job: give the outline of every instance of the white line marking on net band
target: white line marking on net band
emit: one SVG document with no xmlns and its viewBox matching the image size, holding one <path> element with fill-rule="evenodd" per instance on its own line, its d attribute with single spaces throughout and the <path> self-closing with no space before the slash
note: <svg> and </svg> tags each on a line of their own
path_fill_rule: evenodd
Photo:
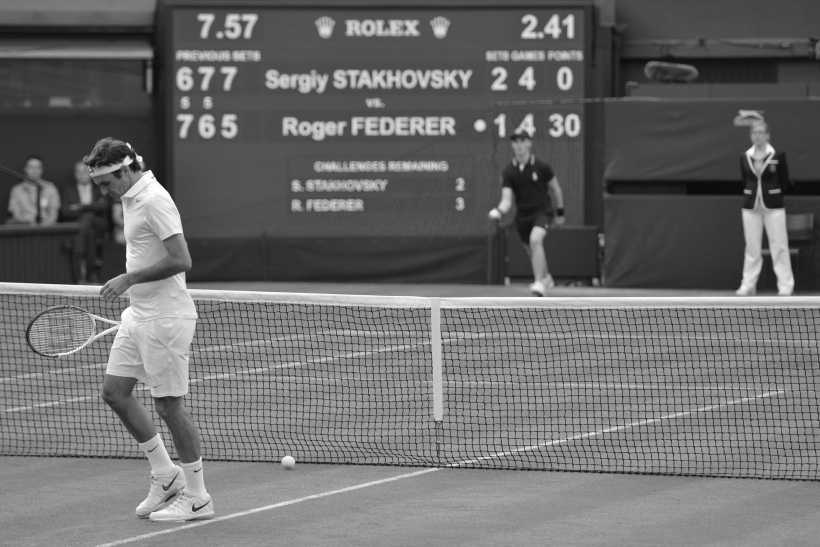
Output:
<svg viewBox="0 0 820 547">
<path fill-rule="evenodd" d="M 518 448 L 481 457 L 445 465 L 445 467 L 458 467 L 462 465 L 475 463 L 496 458 L 558 445 L 567 444 L 573 441 L 590 438 L 645 425 L 654 424 L 666 420 L 671 420 L 698 413 L 721 409 L 727 407 L 776 396 L 787 392 L 789 390 L 780 390 L 763 393 L 752 397 L 736 399 L 722 403 L 669 414 L 655 418 L 642 420 L 622 425 L 576 435 L 567 438 L 551 440 L 525 447 Z"/>
<path fill-rule="evenodd" d="M 335 495 L 382 484 L 398 480 L 417 476 L 441 470 L 443 468 L 427 468 L 422 470 L 348 487 L 307 496 L 240 512 L 234 513 L 209 520 L 201 520 L 175 527 L 99 545 L 96 547 L 112 547 L 155 537 L 209 524 L 232 519 L 256 513 L 270 510 L 294 504 Z"/>
</svg>

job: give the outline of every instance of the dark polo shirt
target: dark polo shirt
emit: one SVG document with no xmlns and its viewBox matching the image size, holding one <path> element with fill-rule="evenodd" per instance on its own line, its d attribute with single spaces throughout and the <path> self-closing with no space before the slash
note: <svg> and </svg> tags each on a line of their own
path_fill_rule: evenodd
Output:
<svg viewBox="0 0 820 547">
<path fill-rule="evenodd" d="M 514 191 L 518 216 L 531 216 L 545 211 L 549 216 L 553 214 L 548 188 L 548 182 L 554 178 L 554 173 L 550 165 L 537 159 L 533 154 L 528 161 L 522 167 L 515 158 L 502 172 L 502 185 Z"/>
</svg>

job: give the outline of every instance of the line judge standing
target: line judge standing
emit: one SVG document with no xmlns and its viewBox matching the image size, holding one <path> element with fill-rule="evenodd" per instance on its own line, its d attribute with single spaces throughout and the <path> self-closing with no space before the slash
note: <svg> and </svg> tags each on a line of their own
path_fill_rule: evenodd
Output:
<svg viewBox="0 0 820 547">
<path fill-rule="evenodd" d="M 136 509 L 137 516 L 155 521 L 188 521 L 214 518 L 213 501 L 205 489 L 198 428 L 184 404 L 184 395 L 188 393 L 189 353 L 197 318 L 195 303 L 186 289 L 185 275 L 192 263 L 183 232 L 179 213 L 170 195 L 157 181 L 151 171 L 142 172 L 141 159 L 127 143 L 109 137 L 99 141 L 84 161 L 90 175 L 103 194 L 123 203 L 126 248 L 126 273 L 109 280 L 100 290 L 102 297 L 111 302 L 127 292 L 130 298 L 130 306 L 122 313 L 122 323 L 112 345 L 102 389 L 102 399 L 114 410 L 146 456 L 151 466 L 151 486 L 147 497 Z M 138 380 L 149 386 L 157 412 L 169 428 L 182 466 L 173 463 L 147 409 L 132 394 Z"/>
<path fill-rule="evenodd" d="M 543 243 L 549 227 L 554 218 L 554 223 L 559 226 L 565 223 L 563 194 L 559 183 L 550 165 L 536 158 L 532 153 L 532 136 L 527 130 L 519 128 L 513 132 L 510 138 L 514 156 L 511 163 L 501 172 L 502 196 L 499 205 L 491 210 L 488 215 L 491 219 L 498 220 L 511 209 L 514 199 L 516 206 L 515 225 L 523 245 L 531 261 L 535 281 L 530 286 L 531 292 L 537 296 L 545 296 L 546 290 L 556 286 L 549 272 Z M 553 200 L 555 207 L 553 212 Z"/>
<path fill-rule="evenodd" d="M 743 275 L 740 287 L 735 293 L 740 296 L 748 296 L 756 294 L 756 286 L 762 267 L 761 247 L 764 228 L 768 237 L 774 270 L 777 278 L 778 294 L 782 296 L 792 295 L 794 283 L 788 246 L 788 237 L 783 196 L 790 183 L 785 152 L 775 150 L 769 142 L 770 137 L 768 124 L 761 120 L 753 123 L 750 129 L 750 136 L 753 146 L 740 157 L 741 176 L 744 186 L 744 198 L 742 208 L 742 216 L 745 244 Z"/>
</svg>

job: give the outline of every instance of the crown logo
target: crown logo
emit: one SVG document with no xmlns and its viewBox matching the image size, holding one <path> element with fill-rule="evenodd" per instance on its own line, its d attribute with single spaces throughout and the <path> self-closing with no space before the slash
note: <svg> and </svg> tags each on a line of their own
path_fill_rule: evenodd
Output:
<svg viewBox="0 0 820 547">
<path fill-rule="evenodd" d="M 753 110 L 739 110 L 738 115 L 734 119 L 734 127 L 741 127 L 750 126 L 759 121 L 764 121 L 763 111 Z"/>
<path fill-rule="evenodd" d="M 435 37 L 439 39 L 442 39 L 446 37 L 450 21 L 444 17 L 438 16 L 430 21 Z"/>
<path fill-rule="evenodd" d="M 327 39 L 331 37 L 335 22 L 331 17 L 323 16 L 315 21 L 320 37 L 324 39 Z"/>
</svg>

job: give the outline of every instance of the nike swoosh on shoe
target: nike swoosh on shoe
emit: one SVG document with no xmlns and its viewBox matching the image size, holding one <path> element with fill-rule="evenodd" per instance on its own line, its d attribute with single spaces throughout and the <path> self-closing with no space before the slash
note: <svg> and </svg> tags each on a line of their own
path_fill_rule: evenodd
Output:
<svg viewBox="0 0 820 547">
<path fill-rule="evenodd" d="M 164 491 L 168 491 L 170 487 L 171 487 L 178 476 L 179 475 L 179 471 L 174 477 L 168 484 L 167 486 L 165 485 L 162 486 L 162 487 Z"/>
<path fill-rule="evenodd" d="M 209 501 L 204 504 L 198 507 L 194 504 L 192 504 L 192 511 L 195 512 L 196 512 L 205 507 L 211 502 Z"/>
</svg>

